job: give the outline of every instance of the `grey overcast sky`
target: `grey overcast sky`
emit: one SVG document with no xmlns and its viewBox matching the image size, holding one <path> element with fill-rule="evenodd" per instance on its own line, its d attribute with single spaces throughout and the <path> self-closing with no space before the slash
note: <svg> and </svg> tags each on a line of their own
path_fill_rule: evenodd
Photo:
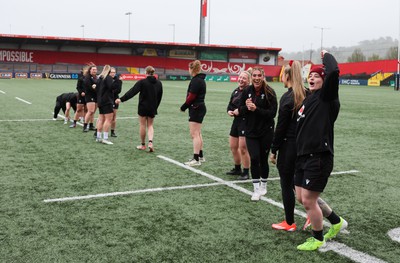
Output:
<svg viewBox="0 0 400 263">
<path fill-rule="evenodd" d="M 363 40 L 369 40 L 385 37 L 399 38 L 400 0 L 258 0 L 250 1 L 228 0 L 208 0 L 209 10 L 206 25 L 206 43 L 228 45 L 267 47 L 279 47 L 284 52 L 299 51 L 319 48 L 321 40 L 321 28 L 325 28 L 323 32 L 323 47 L 352 46 Z M 14 34 L 48 36 L 79 37 L 128 40 L 129 17 L 131 24 L 130 40 L 169 42 L 173 42 L 173 29 L 175 26 L 175 42 L 184 43 L 199 43 L 200 0 L 118 0 L 110 1 L 70 0 L 66 1 L 44 0 L 29 1 L 25 0 L 1 0 L 0 34 Z M 124 14 L 132 11 L 131 17 Z"/>
</svg>

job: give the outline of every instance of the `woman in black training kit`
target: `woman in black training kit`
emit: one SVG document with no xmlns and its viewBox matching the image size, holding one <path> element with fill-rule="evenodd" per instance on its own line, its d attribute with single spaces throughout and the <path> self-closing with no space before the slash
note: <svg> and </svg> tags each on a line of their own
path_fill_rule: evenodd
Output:
<svg viewBox="0 0 400 263">
<path fill-rule="evenodd" d="M 135 147 L 139 150 L 146 150 L 145 142 L 146 136 L 146 129 L 147 127 L 148 147 L 150 152 L 154 152 L 153 144 L 154 130 L 153 126 L 154 122 L 154 119 L 158 112 L 157 111 L 161 101 L 163 93 L 163 87 L 161 81 L 156 78 L 155 74 L 155 70 L 152 66 L 148 66 L 145 68 L 146 78 L 141 80 L 140 80 L 128 91 L 119 99 L 116 99 L 115 102 L 117 105 L 121 102 L 127 101 L 132 98 L 139 93 L 138 113 L 139 117 L 139 132 L 141 143 L 142 144 Z"/>
<path fill-rule="evenodd" d="M 277 100 L 275 92 L 267 83 L 265 79 L 265 74 L 263 68 L 257 68 L 252 69 L 252 84 L 244 92 L 242 96 L 240 107 L 234 111 L 234 115 L 244 115 L 246 119 L 246 142 L 251 161 L 251 172 L 253 181 L 254 191 L 251 200 L 254 201 L 258 201 L 261 197 L 267 193 L 267 180 L 269 173 L 268 156 L 273 137 L 274 127 L 274 120 L 277 110 Z"/>
<path fill-rule="evenodd" d="M 279 172 L 285 216 L 285 220 L 277 224 L 272 224 L 272 228 L 279 230 L 292 231 L 296 231 L 296 225 L 294 219 L 295 200 L 294 189 L 294 177 L 296 156 L 296 136 L 297 112 L 300 108 L 306 95 L 306 90 L 304 86 L 301 73 L 302 71 L 301 64 L 297 61 L 291 61 L 284 69 L 281 79 L 287 92 L 282 95 L 279 105 L 278 119 L 271 148 L 271 152 L 270 159 L 273 164 L 277 163 L 277 168 Z M 275 158 L 279 152 L 278 159 Z"/>
<path fill-rule="evenodd" d="M 238 79 L 238 87 L 232 92 L 229 103 L 227 107 L 227 112 L 229 116 L 233 117 L 233 121 L 231 127 L 229 139 L 229 142 L 234 161 L 235 167 L 231 170 L 225 174 L 232 175 L 239 175 L 238 180 L 245 180 L 249 179 L 250 156 L 247 149 L 245 135 L 245 120 L 244 116 L 236 116 L 233 111 L 240 106 L 241 98 L 245 89 L 250 85 L 251 81 L 251 73 L 248 71 L 244 71 L 239 74 Z M 243 165 L 243 170 L 242 172 L 241 165 Z"/>
<path fill-rule="evenodd" d="M 298 250 L 315 250 L 324 245 L 326 240 L 332 239 L 343 229 L 347 227 L 347 222 L 332 211 L 327 217 L 331 224 L 330 230 L 323 236 L 323 220 L 324 212 L 321 208 L 320 194 L 324 191 L 333 168 L 334 140 L 334 123 L 338 116 L 340 105 L 338 93 L 339 85 L 339 69 L 336 59 L 330 54 L 323 50 L 321 55 L 325 69 L 320 67 L 315 67 L 311 68 L 308 78 L 309 87 L 311 94 L 307 96 L 298 112 L 296 135 L 296 143 L 297 155 L 295 177 L 294 179 L 297 198 L 303 205 L 311 222 L 312 228 L 312 237 L 308 238 L 305 242 L 297 247 Z"/>
<path fill-rule="evenodd" d="M 205 161 L 203 154 L 203 140 L 201 131 L 202 123 L 207 111 L 205 104 L 206 86 L 205 77 L 207 76 L 203 73 L 201 73 L 201 63 L 198 59 L 189 64 L 189 72 L 192 77 L 187 90 L 186 101 L 179 109 L 183 112 L 189 108 L 189 122 L 190 134 L 192 138 L 193 148 L 193 159 L 192 159 L 185 163 L 185 165 L 192 166 L 198 166 Z"/>
</svg>

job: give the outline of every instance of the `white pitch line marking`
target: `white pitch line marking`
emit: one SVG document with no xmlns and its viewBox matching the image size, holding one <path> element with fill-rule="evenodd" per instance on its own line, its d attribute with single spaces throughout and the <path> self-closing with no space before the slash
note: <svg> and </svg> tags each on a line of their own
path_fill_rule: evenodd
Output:
<svg viewBox="0 0 400 263">
<path fill-rule="evenodd" d="M 65 120 L 65 116 L 60 114 L 57 115 Z M 79 122 L 76 123 L 76 124 L 83 127 L 83 124 Z M 54 113 L 55 112 L 51 113 L 54 114 Z"/>
<path fill-rule="evenodd" d="M 360 171 L 356 170 L 348 170 L 350 171 L 346 171 L 332 172 L 331 175 L 348 174 L 355 173 L 357 173 Z"/>
<path fill-rule="evenodd" d="M 23 99 L 19 98 L 20 97 L 15 97 L 16 99 L 27 104 L 31 105 L 32 103 Z"/>
<path fill-rule="evenodd" d="M 59 202 L 90 199 L 98 198 L 114 196 L 125 195 L 136 194 L 141 193 L 154 192 L 171 190 L 186 189 L 197 188 L 224 185 L 225 183 L 220 182 L 216 182 L 214 183 L 191 185 L 179 186 L 160 188 L 146 189 L 130 191 L 120 192 L 105 193 L 89 195 L 81 196 L 76 196 L 60 198 L 48 199 L 42 201 L 46 203 L 53 202 Z M 244 183 L 248 183 L 252 181 L 250 180 L 242 180 L 238 181 L 230 181 L 233 183 L 237 184 Z M 272 178 L 268 180 L 275 180 L 280 178 Z"/>
<path fill-rule="evenodd" d="M 319 249 L 323 252 L 331 250 L 335 252 L 356 262 L 363 263 L 387 263 L 382 260 L 369 255 L 359 251 L 353 249 L 343 244 L 333 241 L 328 241 L 325 250 Z M 211 179 L 222 183 L 239 191 L 247 194 L 252 196 L 252 192 L 239 186 L 233 184 L 222 179 L 185 165 L 170 158 L 159 155 L 157 157 L 177 165 L 183 168 L 187 169 Z M 283 204 L 262 196 L 260 199 L 283 209 Z M 294 213 L 305 218 L 307 213 L 295 209 Z M 324 221 L 324 226 L 330 226 L 330 223 Z M 345 233 L 343 230 L 341 233 Z"/>
<path fill-rule="evenodd" d="M 210 183 L 206 184 L 190 185 L 182 186 L 166 187 L 162 188 L 158 188 L 146 189 L 130 191 L 120 192 L 105 193 L 99 194 L 90 195 L 82 196 L 77 196 L 61 198 L 49 199 L 44 200 L 42 201 L 46 203 L 55 202 L 60 202 L 69 201 L 80 200 L 98 198 L 114 196 L 130 195 L 133 194 L 142 193 L 155 192 L 171 190 L 186 189 L 205 187 L 213 186 L 217 185 L 221 185 L 221 183 Z"/>
<path fill-rule="evenodd" d="M 157 157 L 164 160 L 172 163 L 183 168 L 204 176 L 212 180 L 219 182 L 239 191 L 246 194 L 250 196 L 254 193 L 242 187 L 238 186 L 234 183 L 230 181 L 226 181 L 218 177 L 209 174 L 202 171 L 186 165 L 184 164 L 164 156 L 158 155 Z M 284 208 L 282 203 L 276 201 L 271 199 L 264 196 L 263 195 L 260 199 L 267 202 L 282 209 Z M 295 209 L 294 213 L 305 218 L 307 217 L 306 213 L 302 211 Z M 324 221 L 324 225 L 328 227 L 330 226 L 330 223 Z"/>
<path fill-rule="evenodd" d="M 5 92 L 1 90 L 0 89 L 0 93 L 5 94 L 7 93 Z"/>
<path fill-rule="evenodd" d="M 19 119 L 17 120 L 0 120 L 0 122 L 28 122 L 43 121 L 52 121 L 52 119 Z"/>
<path fill-rule="evenodd" d="M 54 121 L 51 119 L 17 119 L 15 120 L 0 120 L 0 122 L 27 122 L 44 121 Z M 121 119 L 123 120 L 126 119 L 134 119 L 138 117 L 122 117 Z M 60 114 L 59 114 L 57 115 L 64 119 L 66 117 Z M 78 125 L 82 125 L 78 122 L 77 123 Z M 117 118 L 118 121 L 120 118 Z M 52 112 L 51 112 L 52 114 L 54 113 Z"/>
<path fill-rule="evenodd" d="M 396 228 L 394 229 L 393 229 L 389 231 L 388 232 L 389 237 L 394 241 L 399 242 L 400 244 L 400 228 Z"/>
<path fill-rule="evenodd" d="M 338 254 L 348 258 L 356 262 L 361 263 L 385 263 L 387 262 L 380 259 L 356 250 L 344 244 L 336 242 L 337 241 L 328 241 L 330 242 L 326 242 L 327 246 L 323 248 L 320 248 L 319 251 L 323 252 L 332 251 L 336 252 Z"/>
</svg>

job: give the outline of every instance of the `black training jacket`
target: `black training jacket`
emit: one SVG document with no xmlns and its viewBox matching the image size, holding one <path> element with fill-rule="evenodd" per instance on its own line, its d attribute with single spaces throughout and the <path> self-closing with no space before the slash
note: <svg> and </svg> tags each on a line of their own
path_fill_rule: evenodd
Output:
<svg viewBox="0 0 400 263">
<path fill-rule="evenodd" d="M 327 152 L 334 153 L 334 122 L 336 121 L 339 111 L 340 105 L 338 93 L 339 85 L 339 70 L 336 59 L 330 54 L 326 53 L 323 59 L 323 63 L 325 67 L 326 76 L 321 89 L 311 92 L 311 94 L 306 97 L 301 108 L 298 112 L 296 135 L 297 156 L 299 156 L 314 153 Z"/>
<path fill-rule="evenodd" d="M 253 138 L 259 138 L 263 136 L 269 132 L 274 129 L 274 119 L 276 115 L 277 111 L 277 100 L 275 92 L 271 87 L 272 92 L 273 90 L 273 95 L 266 94 L 263 88 L 258 96 L 253 85 L 250 85 L 243 93 L 241 100 L 239 111 L 239 115 L 246 117 L 246 137 Z M 253 102 L 257 107 L 254 112 L 248 110 L 245 103 L 248 98 L 251 98 Z"/>
<path fill-rule="evenodd" d="M 76 89 L 78 92 L 80 96 L 82 92 L 85 92 L 84 81 L 84 77 L 82 73 L 78 74 L 78 77 Z"/>
<path fill-rule="evenodd" d="M 297 112 L 294 111 L 294 99 L 293 92 L 292 88 L 288 88 L 288 91 L 283 94 L 280 100 L 279 107 L 278 115 L 278 119 L 271 148 L 271 153 L 276 154 L 282 144 L 286 139 L 290 139 L 295 140 L 296 134 L 297 116 Z"/>
<path fill-rule="evenodd" d="M 122 102 L 126 101 L 130 99 L 140 92 L 139 99 L 138 107 L 138 111 L 139 115 L 144 116 L 150 116 L 157 115 L 157 110 L 162 98 L 163 90 L 162 83 L 157 79 L 153 76 L 147 76 L 146 79 L 141 80 L 137 82 L 132 88 L 123 95 L 120 99 Z"/>
<path fill-rule="evenodd" d="M 114 104 L 113 83 L 114 82 L 113 78 L 109 75 L 108 75 L 104 78 L 100 77 L 98 81 L 98 84 L 96 89 L 97 91 L 97 101 L 98 107 L 102 107 L 108 105 L 112 105 Z"/>
<path fill-rule="evenodd" d="M 206 88 L 206 84 L 205 79 L 206 75 L 203 73 L 199 73 L 191 79 L 187 91 L 187 96 L 190 93 L 196 94 L 196 96 L 195 100 L 191 102 L 192 105 L 203 104 L 205 103 Z"/>
</svg>

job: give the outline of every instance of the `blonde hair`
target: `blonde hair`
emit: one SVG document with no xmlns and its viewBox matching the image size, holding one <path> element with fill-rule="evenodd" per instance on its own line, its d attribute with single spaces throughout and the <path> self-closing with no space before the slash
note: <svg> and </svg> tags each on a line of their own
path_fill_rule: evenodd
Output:
<svg viewBox="0 0 400 263">
<path fill-rule="evenodd" d="M 299 61 L 293 61 L 292 65 L 287 65 L 284 70 L 284 74 L 287 75 L 288 81 L 291 85 L 293 91 L 293 95 L 294 103 L 293 112 L 297 111 L 301 106 L 306 95 L 305 87 L 304 86 L 302 76 L 302 70 L 301 65 Z"/>
<path fill-rule="evenodd" d="M 145 71 L 147 75 L 152 75 L 150 76 L 154 75 L 155 71 L 155 69 L 151 66 L 150 65 L 146 67 L 145 70 Z"/>
<path fill-rule="evenodd" d="M 201 62 L 198 60 L 196 60 L 189 63 L 189 68 L 194 76 L 195 75 L 196 75 L 200 73 L 201 71 Z"/>
<path fill-rule="evenodd" d="M 252 81 L 251 76 L 251 72 L 249 70 L 248 68 L 248 70 L 240 72 L 239 77 L 242 73 L 243 74 L 247 75 L 249 81 L 249 85 L 251 85 Z"/>
<path fill-rule="evenodd" d="M 111 70 L 111 66 L 109 65 L 105 65 L 103 68 L 102 73 L 101 71 L 100 77 L 104 78 L 103 79 L 109 74 Z"/>
</svg>

